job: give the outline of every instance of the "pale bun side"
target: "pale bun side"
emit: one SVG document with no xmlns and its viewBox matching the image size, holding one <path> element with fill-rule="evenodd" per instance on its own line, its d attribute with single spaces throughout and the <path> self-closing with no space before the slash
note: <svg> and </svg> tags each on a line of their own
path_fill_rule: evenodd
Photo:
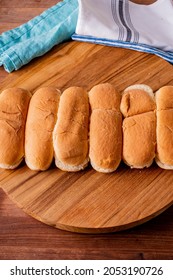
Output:
<svg viewBox="0 0 173 280">
<path fill-rule="evenodd" d="M 154 159 L 150 160 L 152 161 L 146 162 L 144 163 L 146 164 L 141 165 L 137 163 L 135 164 L 132 163 L 131 165 L 129 162 L 125 162 L 127 161 L 123 158 L 124 163 L 132 169 L 141 169 L 150 167 L 153 163 Z"/>
<path fill-rule="evenodd" d="M 25 126 L 28 108 L 31 96 L 32 96 L 30 92 L 24 89 L 20 88 L 9 88 L 5 90 L 0 94 L 0 154 L 0 167 L 6 169 L 13 169 L 17 167 L 22 161 L 24 157 L 24 148 L 25 130 Z"/>
<path fill-rule="evenodd" d="M 86 91 L 81 87 L 76 87 L 74 86 L 69 88 L 64 91 L 60 98 L 57 122 L 54 129 L 53 134 L 53 141 L 55 161 L 56 166 L 64 171 L 78 171 L 84 169 L 87 165 L 89 161 L 88 155 L 89 145 L 88 139 L 89 119 L 89 104 L 88 95 Z"/>
<path fill-rule="evenodd" d="M 96 163 L 91 160 L 90 161 L 90 162 L 90 163 L 94 170 L 98 171 L 96 172 L 105 173 L 111 173 L 115 171 L 116 171 L 116 170 L 118 167 L 120 162 L 118 162 L 118 164 L 113 168 L 103 168 L 95 164 Z"/>
<path fill-rule="evenodd" d="M 57 89 L 53 87 L 44 87 L 37 90 L 33 95 L 30 102 L 27 118 L 26 124 L 25 137 L 25 161 L 28 167 L 33 170 L 38 170 L 42 171 L 48 169 L 51 164 L 53 160 L 54 153 L 53 148 L 53 130 L 57 119 L 57 115 L 60 96 L 61 92 Z"/>
<path fill-rule="evenodd" d="M 9 165 L 11 164 L 6 164 L 0 163 L 0 168 L 5 169 L 10 169 L 8 170 L 13 169 L 14 169 L 18 167 L 23 160 L 23 157 L 20 158 L 22 159 L 19 159 L 15 164 Z"/>
<path fill-rule="evenodd" d="M 155 160 L 156 164 L 161 168 L 167 170 L 173 170 L 173 165 L 169 165 L 162 163 L 156 156 Z"/>
<path fill-rule="evenodd" d="M 173 86 L 164 86 L 157 91 L 155 95 L 156 96 L 156 100 L 157 112 L 156 110 L 157 118 L 157 127 L 156 131 L 157 145 L 156 157 L 155 160 L 158 166 L 164 169 L 172 170 L 173 168 Z"/>
<path fill-rule="evenodd" d="M 157 108 L 156 107 L 153 90 L 148 86 L 144 84 L 136 84 L 126 88 L 122 94 L 122 98 L 120 106 L 120 109 L 124 117 L 128 117 L 139 114 L 155 110 Z"/>
<path fill-rule="evenodd" d="M 57 167 L 63 171 L 72 172 L 76 172 L 84 169 L 88 166 L 89 160 L 89 158 L 85 158 L 87 159 L 80 165 L 77 165 L 65 164 L 59 160 L 57 159 L 59 158 L 55 157 L 55 163 Z"/>
<path fill-rule="evenodd" d="M 153 91 L 151 87 L 145 84 L 133 84 L 135 85 L 131 85 L 127 87 L 124 91 L 125 94 L 126 91 L 130 91 L 135 89 L 144 91 L 148 93 L 153 100 L 154 98 Z"/>
<path fill-rule="evenodd" d="M 104 173 L 109 173 L 115 171 L 118 167 L 121 161 L 122 157 L 122 115 L 119 108 L 120 104 L 121 96 L 119 92 L 117 92 L 113 85 L 107 83 L 105 84 L 98 85 L 92 88 L 89 93 L 89 100 L 91 105 L 90 128 L 90 137 L 89 139 L 90 143 L 89 154 L 90 162 L 92 166 L 96 171 Z"/>
<path fill-rule="evenodd" d="M 156 135 L 156 117 L 154 111 L 145 113 L 129 117 L 124 119 L 123 124 L 123 160 L 126 164 L 132 168 L 140 168 L 149 167 L 152 163 L 155 157 Z"/>
</svg>

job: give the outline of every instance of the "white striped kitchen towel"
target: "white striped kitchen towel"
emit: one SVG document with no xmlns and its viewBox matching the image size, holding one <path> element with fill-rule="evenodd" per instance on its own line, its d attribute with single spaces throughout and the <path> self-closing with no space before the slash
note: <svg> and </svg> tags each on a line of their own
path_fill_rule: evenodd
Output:
<svg viewBox="0 0 173 280">
<path fill-rule="evenodd" d="M 131 49 L 144 52 L 155 54 L 161 57 L 171 63 L 173 63 L 173 0 L 158 0 L 152 4 L 148 5 L 135 4 L 129 0 L 78 0 L 79 4 L 79 11 L 77 25 L 75 33 L 71 38 L 75 40 L 100 44 Z"/>
</svg>

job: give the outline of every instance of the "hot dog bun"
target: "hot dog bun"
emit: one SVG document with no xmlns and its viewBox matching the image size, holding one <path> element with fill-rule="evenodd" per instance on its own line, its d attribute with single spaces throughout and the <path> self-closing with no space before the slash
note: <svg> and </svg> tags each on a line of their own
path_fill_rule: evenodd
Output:
<svg viewBox="0 0 173 280">
<path fill-rule="evenodd" d="M 97 85 L 92 88 L 89 93 L 89 99 L 91 108 L 90 127 L 90 147 L 89 152 L 90 162 L 92 166 L 95 170 L 100 172 L 107 173 L 115 171 L 119 165 L 121 160 L 122 150 L 122 115 L 119 108 L 120 104 L 121 95 L 117 92 L 113 85 L 106 83 Z"/>
<path fill-rule="evenodd" d="M 152 163 L 155 157 L 156 135 L 156 123 L 155 108 L 156 108 L 154 96 L 152 89 L 148 86 L 144 85 L 140 85 L 136 84 L 126 88 L 123 94 L 120 107 L 121 111 L 125 118 L 123 121 L 123 158 L 124 162 L 132 168 L 140 168 L 149 167 Z"/>
<path fill-rule="evenodd" d="M 55 162 L 56 166 L 62 170 L 67 171 L 78 171 L 84 169 L 88 164 L 89 159 L 88 156 L 88 149 L 89 145 L 88 140 L 89 113 L 89 104 L 87 92 L 83 88 L 74 86 L 69 88 L 65 90 L 61 96 L 59 105 L 58 116 L 57 122 L 53 134 L 53 141 L 55 156 Z"/>
<path fill-rule="evenodd" d="M 164 86 L 157 91 L 155 95 L 156 96 L 157 118 L 157 128 L 156 132 L 157 142 L 157 149 L 156 156 L 155 160 L 159 167 L 163 168 L 164 169 L 173 169 L 173 86 Z"/>
<path fill-rule="evenodd" d="M 54 153 L 53 148 L 53 130 L 56 122 L 60 96 L 60 91 L 53 87 L 44 87 L 36 91 L 33 95 L 30 102 L 26 124 L 25 139 L 25 160 L 28 167 L 33 170 L 44 170 L 48 169 L 52 162 Z"/>
<path fill-rule="evenodd" d="M 135 84 L 137 85 L 133 85 L 126 88 L 123 93 L 123 97 L 120 105 L 120 109 L 124 117 L 128 117 L 143 113 L 144 113 L 155 110 L 156 107 L 155 102 L 153 91 L 148 85 L 140 84 Z"/>
<path fill-rule="evenodd" d="M 3 91 L 0 95 L 0 167 L 6 169 L 14 169 L 20 164 L 23 159 L 24 155 L 24 149 L 25 127 L 26 119 L 28 108 L 29 102 L 32 94 L 28 91 L 20 88 L 10 88 Z"/>
</svg>

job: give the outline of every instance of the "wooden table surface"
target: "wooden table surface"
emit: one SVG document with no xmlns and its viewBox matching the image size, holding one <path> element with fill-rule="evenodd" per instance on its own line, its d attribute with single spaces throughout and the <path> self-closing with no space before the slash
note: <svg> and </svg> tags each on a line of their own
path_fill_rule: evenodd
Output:
<svg viewBox="0 0 173 280">
<path fill-rule="evenodd" d="M 173 259 L 173 206 L 159 216 L 148 222 L 132 229 L 116 233 L 93 235 L 95 234 L 82 234 L 72 233 L 50 227 L 34 219 L 27 215 L 20 209 L 12 203 L 1 188 L 0 191 L 0 259 Z M 55 0 L 27 0 L 23 1 L 15 0 L 11 1 L 5 0 L 0 0 L 0 33 L 9 29 L 16 27 L 42 12 L 42 11 L 59 2 Z M 10 75 L 0 66 L 0 82 Z"/>
</svg>

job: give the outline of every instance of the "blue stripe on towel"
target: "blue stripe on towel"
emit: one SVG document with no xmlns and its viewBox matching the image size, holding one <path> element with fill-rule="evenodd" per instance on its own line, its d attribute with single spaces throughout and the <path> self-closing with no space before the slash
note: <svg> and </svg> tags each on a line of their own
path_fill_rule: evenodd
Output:
<svg viewBox="0 0 173 280">
<path fill-rule="evenodd" d="M 162 58 L 168 62 L 172 64 L 173 64 L 173 52 L 168 51 L 164 51 L 155 47 L 152 47 L 148 45 L 144 44 L 138 44 L 130 42 L 124 42 L 116 40 L 107 39 L 103 38 L 98 38 L 91 36 L 78 35 L 76 33 L 72 35 L 72 39 L 78 41 L 88 42 L 90 43 L 99 44 L 116 47 L 125 48 L 142 52 L 151 53 L 149 54 L 154 54 Z"/>
<path fill-rule="evenodd" d="M 124 5 L 123 7 L 124 3 L 123 0 L 119 0 L 119 8 L 118 6 L 119 10 L 119 13 L 120 19 L 122 23 L 122 24 L 125 28 L 127 33 L 126 42 L 130 42 L 132 37 L 132 32 L 128 25 L 126 23 L 124 15 Z"/>
<path fill-rule="evenodd" d="M 111 0 L 111 6 L 112 16 L 116 25 L 117 25 L 119 29 L 119 33 L 118 40 L 123 40 L 124 36 L 124 29 L 120 21 L 119 17 L 117 13 L 117 8 L 116 6 L 118 2 L 115 1 L 117 0 Z"/>
</svg>

